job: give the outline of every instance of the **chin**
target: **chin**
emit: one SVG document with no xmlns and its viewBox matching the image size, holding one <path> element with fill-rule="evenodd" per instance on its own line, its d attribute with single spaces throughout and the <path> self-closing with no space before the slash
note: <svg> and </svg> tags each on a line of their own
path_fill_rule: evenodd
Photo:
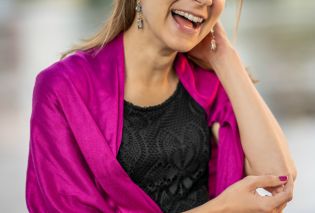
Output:
<svg viewBox="0 0 315 213">
<path fill-rule="evenodd" d="M 165 42 L 168 48 L 170 49 L 179 52 L 188 52 L 196 46 L 196 44 L 195 44 L 190 40 L 174 37 L 171 38 L 173 39 L 167 39 L 167 42 Z"/>
<path fill-rule="evenodd" d="M 185 53 L 185 52 L 189 52 L 192 48 L 191 47 L 187 47 L 179 46 L 172 49 L 175 51 Z"/>
<path fill-rule="evenodd" d="M 199 38 L 200 34 L 198 33 L 191 35 L 184 33 L 175 28 L 174 26 L 170 25 L 166 25 L 163 30 L 159 30 L 163 33 L 159 35 L 161 36 L 160 37 L 164 42 L 166 46 L 175 51 L 182 52 L 187 52 L 194 48 L 200 41 L 201 39 Z"/>
</svg>

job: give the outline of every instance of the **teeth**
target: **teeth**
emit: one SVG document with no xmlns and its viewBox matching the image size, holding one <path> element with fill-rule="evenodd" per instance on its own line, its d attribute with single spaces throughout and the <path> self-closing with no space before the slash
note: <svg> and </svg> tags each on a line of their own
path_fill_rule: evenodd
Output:
<svg viewBox="0 0 315 213">
<path fill-rule="evenodd" d="M 200 23 L 203 22 L 204 19 L 202 18 L 197 17 L 189 13 L 183 11 L 177 10 L 172 11 L 176 14 L 183 16 L 188 19 L 196 23 Z"/>
</svg>

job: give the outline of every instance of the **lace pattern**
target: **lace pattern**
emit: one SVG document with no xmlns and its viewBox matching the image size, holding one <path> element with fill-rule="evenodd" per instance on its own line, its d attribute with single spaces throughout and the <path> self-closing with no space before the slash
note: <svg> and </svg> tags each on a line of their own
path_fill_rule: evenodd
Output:
<svg viewBox="0 0 315 213">
<path fill-rule="evenodd" d="M 161 208 L 165 212 L 180 212 L 188 210 L 203 204 L 209 200 L 208 195 L 208 162 L 211 156 L 210 144 L 211 134 L 206 121 L 206 114 L 201 106 L 193 100 L 180 82 L 179 82 L 175 91 L 169 98 L 159 105 L 144 107 L 135 105 L 125 100 L 124 101 L 124 122 L 122 142 L 118 154 L 117 159 L 133 181 L 141 187 Z"/>
</svg>

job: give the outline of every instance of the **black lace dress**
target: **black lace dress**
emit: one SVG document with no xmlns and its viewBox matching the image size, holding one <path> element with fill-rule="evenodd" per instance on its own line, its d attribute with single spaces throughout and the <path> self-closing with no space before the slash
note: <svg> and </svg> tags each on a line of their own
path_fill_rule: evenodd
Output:
<svg viewBox="0 0 315 213">
<path fill-rule="evenodd" d="M 211 152 L 210 148 L 211 132 L 207 125 L 205 111 L 188 93 L 179 80 L 176 90 L 170 97 L 161 104 L 147 107 L 138 106 L 124 100 L 124 122 L 122 142 L 118 154 L 117 159 L 133 181 L 143 189 L 160 207 L 165 212 L 180 212 L 188 210 L 201 205 L 209 200 L 208 193 L 208 164 Z"/>
</svg>

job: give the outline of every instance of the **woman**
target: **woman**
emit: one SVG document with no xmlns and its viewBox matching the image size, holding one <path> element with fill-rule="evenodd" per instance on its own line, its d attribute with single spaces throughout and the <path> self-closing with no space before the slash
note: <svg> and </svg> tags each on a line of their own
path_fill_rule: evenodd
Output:
<svg viewBox="0 0 315 213">
<path fill-rule="evenodd" d="M 283 133 L 277 122 L 255 88 L 236 51 L 227 38 L 219 19 L 225 4 L 225 0 L 166 0 L 162 1 L 148 0 L 117 0 L 112 15 L 102 31 L 81 46 L 69 52 L 75 52 L 45 69 L 36 78 L 33 96 L 33 107 L 31 121 L 31 134 L 26 189 L 26 199 L 29 212 L 224 212 L 280 212 L 292 198 L 296 170 Z M 256 188 L 266 188 L 273 196 L 262 197 L 255 192 Z"/>
</svg>

